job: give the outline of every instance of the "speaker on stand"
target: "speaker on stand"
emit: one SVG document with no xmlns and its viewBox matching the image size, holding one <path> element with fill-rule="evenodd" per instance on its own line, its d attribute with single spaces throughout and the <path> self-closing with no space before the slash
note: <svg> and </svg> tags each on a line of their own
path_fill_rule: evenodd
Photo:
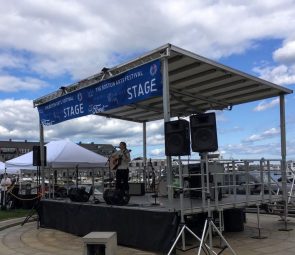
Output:
<svg viewBox="0 0 295 255">
<path fill-rule="evenodd" d="M 208 152 L 213 152 L 218 150 L 218 142 L 217 135 L 216 120 L 215 113 L 213 112 L 211 113 L 204 113 L 190 116 L 190 126 L 192 146 L 192 151 L 200 153 L 201 159 L 201 163 L 203 167 L 205 176 L 208 174 L 206 169 L 208 164 L 204 158 L 204 154 L 208 159 Z M 210 199 L 215 199 L 215 194 L 214 189 L 210 189 L 213 184 L 213 176 L 208 172 L 209 180 Z"/>
<path fill-rule="evenodd" d="M 165 122 L 165 155 L 168 156 L 175 156 L 190 155 L 190 139 L 189 126 L 189 122 L 185 120 L 181 119 L 180 120 Z"/>
<path fill-rule="evenodd" d="M 41 173 L 40 168 L 42 164 L 41 159 L 41 151 L 40 146 L 33 146 L 33 166 L 37 166 L 37 188 L 39 193 L 41 190 Z M 44 156 L 43 162 L 45 167 L 47 163 L 47 147 L 45 146 L 43 146 L 44 150 L 43 156 Z"/>
<path fill-rule="evenodd" d="M 33 166 L 41 166 L 41 151 L 40 146 L 33 146 Z M 48 147 L 44 146 L 44 166 L 46 166 L 47 158 L 47 148 Z"/>
<path fill-rule="evenodd" d="M 204 152 L 213 152 L 217 150 L 218 150 L 218 145 L 216 125 L 216 120 L 215 113 L 213 112 L 211 113 L 207 113 L 195 115 L 190 116 L 191 139 L 192 143 L 192 151 L 197 152 L 203 153 Z"/>
</svg>

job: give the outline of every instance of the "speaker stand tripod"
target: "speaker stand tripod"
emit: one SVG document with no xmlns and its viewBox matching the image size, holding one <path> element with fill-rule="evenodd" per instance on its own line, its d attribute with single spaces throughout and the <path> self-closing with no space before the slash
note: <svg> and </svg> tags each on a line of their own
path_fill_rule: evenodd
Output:
<svg viewBox="0 0 295 255">
<path fill-rule="evenodd" d="M 178 159 L 179 165 L 179 189 L 180 195 L 179 193 L 180 206 L 180 210 L 181 218 L 179 226 L 179 230 L 180 229 L 176 238 L 168 253 L 168 255 L 170 255 L 180 238 L 181 236 L 182 238 L 182 251 L 185 251 L 186 247 L 185 246 L 185 233 L 184 231 L 186 230 L 194 237 L 200 242 L 201 242 L 201 240 L 191 229 L 186 226 L 184 218 L 183 201 L 184 196 L 183 191 L 183 186 L 182 167 L 180 155 Z M 208 249 L 207 245 L 206 244 L 205 245 Z"/>
<path fill-rule="evenodd" d="M 230 248 L 229 249 L 233 255 L 236 255 L 235 251 L 232 248 L 226 240 L 219 229 L 216 226 L 212 218 L 212 215 L 210 201 L 211 200 L 210 193 L 209 174 L 208 153 L 206 152 L 207 153 L 202 153 L 200 154 L 201 158 L 201 171 L 203 175 L 204 173 L 204 164 L 205 162 L 206 170 L 206 194 L 207 204 L 208 216 L 206 220 L 205 221 L 201 239 L 199 248 L 198 253 L 198 255 L 200 255 L 202 249 L 204 245 L 205 244 L 208 249 L 210 255 L 211 254 L 220 255 L 226 248 Z M 212 241 L 212 232 L 213 228 L 215 231 L 224 243 L 226 245 L 217 253 L 213 250 Z M 209 238 L 209 246 L 208 244 L 207 246 L 205 241 Z"/>
<path fill-rule="evenodd" d="M 34 204 L 30 211 L 27 215 L 23 222 L 21 223 L 21 227 L 22 226 L 27 223 L 30 219 L 31 217 L 37 213 L 37 228 L 39 228 L 40 222 L 39 212 L 38 212 L 40 205 L 40 198 L 37 198 L 37 199 Z"/>
</svg>

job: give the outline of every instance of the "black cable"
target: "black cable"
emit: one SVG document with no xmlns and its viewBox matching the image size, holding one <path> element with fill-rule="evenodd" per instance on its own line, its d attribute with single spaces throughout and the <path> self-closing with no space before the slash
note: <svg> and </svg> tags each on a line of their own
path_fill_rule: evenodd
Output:
<svg viewBox="0 0 295 255">
<path fill-rule="evenodd" d="M 222 249 L 217 255 L 221 254 L 227 247 L 228 249 L 228 246 L 224 246 Z"/>
</svg>

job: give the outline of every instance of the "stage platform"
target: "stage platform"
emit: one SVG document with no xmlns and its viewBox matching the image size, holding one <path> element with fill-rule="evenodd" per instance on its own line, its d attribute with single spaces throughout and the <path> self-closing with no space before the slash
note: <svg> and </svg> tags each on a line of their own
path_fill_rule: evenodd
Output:
<svg viewBox="0 0 295 255">
<path fill-rule="evenodd" d="M 129 203 L 125 206 L 107 205 L 102 198 L 83 203 L 79 202 L 73 202 L 69 199 L 42 199 L 38 208 L 41 227 L 47 227 L 56 229 L 79 236 L 83 236 L 92 231 L 113 231 L 117 232 L 118 244 L 141 249 L 160 252 L 166 252 L 171 246 L 176 235 L 180 219 L 180 198 L 175 198 L 169 202 L 167 197 L 161 197 L 154 198 L 152 193 L 139 196 L 131 196 Z M 244 208 L 248 206 L 266 203 L 270 201 L 277 201 L 281 200 L 281 196 L 267 196 L 261 197 L 261 195 L 224 195 L 221 200 L 214 200 L 210 202 L 212 211 L 224 211 L 225 214 L 225 224 L 230 231 L 236 229 L 234 225 L 239 225 L 243 224 L 242 210 L 237 208 Z M 195 215 L 206 215 L 207 209 L 207 203 L 205 200 L 205 207 L 202 198 L 183 197 L 183 211 L 186 218 Z M 195 230 L 200 232 L 204 222 L 197 222 L 199 229 Z M 238 217 L 234 221 L 231 213 Z M 200 217 L 198 221 L 205 218 Z M 231 222 L 226 222 L 227 218 Z M 242 227 L 237 229 L 243 229 Z"/>
<path fill-rule="evenodd" d="M 250 206 L 254 206 L 258 204 L 263 204 L 277 202 L 283 200 L 281 195 L 256 194 L 258 195 L 230 194 L 223 194 L 221 199 L 210 199 L 210 206 L 212 211 L 217 211 L 229 209 L 234 208 L 244 208 Z M 179 212 L 181 210 L 180 205 L 180 200 L 179 196 L 174 198 L 170 202 L 166 196 L 158 196 L 156 199 L 153 197 L 154 193 L 149 193 L 142 196 L 131 196 L 129 203 L 126 207 L 135 209 L 139 210 L 160 211 L 166 211 L 168 212 L 175 211 Z M 188 195 L 183 197 L 183 211 L 185 215 L 195 214 L 208 211 L 208 204 L 205 198 L 199 197 L 192 197 Z"/>
</svg>

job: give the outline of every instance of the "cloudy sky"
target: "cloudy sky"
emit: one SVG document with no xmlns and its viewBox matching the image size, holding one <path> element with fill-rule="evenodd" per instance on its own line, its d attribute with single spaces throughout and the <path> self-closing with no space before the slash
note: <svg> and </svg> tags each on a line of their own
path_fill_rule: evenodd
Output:
<svg viewBox="0 0 295 255">
<path fill-rule="evenodd" d="M 33 100 L 46 94 L 99 72 L 105 66 L 111 67 L 132 59 L 167 43 L 171 43 L 185 49 L 293 90 L 295 81 L 295 0 L 262 0 L 258 1 L 216 0 L 151 0 L 147 1 L 127 0 L 123 1 L 117 0 L 102 1 L 88 0 L 49 0 L 45 1 L 29 0 L 0 0 L 0 140 L 19 140 L 38 141 L 39 137 L 38 112 L 33 107 Z M 224 158 L 280 158 L 280 142 L 279 101 L 275 98 L 235 107 L 232 111 L 217 112 L 219 148 Z M 133 152 L 133 157 L 142 156 L 142 125 L 92 116 L 87 116 L 45 128 L 45 140 L 68 139 L 75 141 L 117 144 L 121 140 L 126 140 Z M 148 157 L 164 157 L 163 121 L 147 123 L 148 145 Z M 295 160 L 295 95 L 286 96 L 287 157 Z"/>
</svg>

